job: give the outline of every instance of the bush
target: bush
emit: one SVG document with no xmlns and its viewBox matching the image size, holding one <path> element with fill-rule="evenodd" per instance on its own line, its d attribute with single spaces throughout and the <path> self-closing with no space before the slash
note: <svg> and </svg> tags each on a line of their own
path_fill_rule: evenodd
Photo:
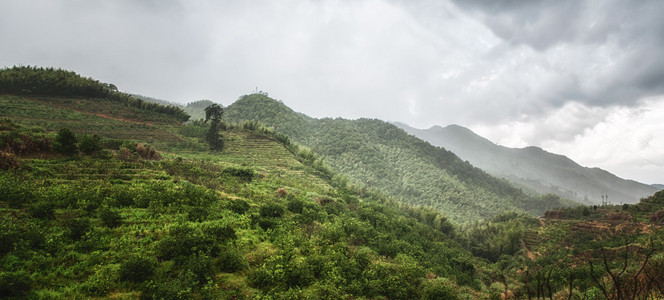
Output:
<svg viewBox="0 0 664 300">
<path fill-rule="evenodd" d="M 230 210 L 238 214 L 243 214 L 247 212 L 250 208 L 250 205 L 245 201 L 241 199 L 234 199 L 236 200 L 231 200 L 227 206 Z"/>
<path fill-rule="evenodd" d="M 156 260 L 139 256 L 132 256 L 126 260 L 121 263 L 119 270 L 119 276 L 120 280 L 125 281 L 136 283 L 141 283 L 149 279 L 154 275 L 156 268 L 157 264 Z"/>
<path fill-rule="evenodd" d="M 457 294 L 452 287 L 448 286 L 442 279 L 435 279 L 425 283 L 422 289 L 422 299 L 432 299 L 430 300 L 439 299 L 458 299 Z"/>
<path fill-rule="evenodd" d="M 221 271 L 230 273 L 242 270 L 248 267 L 248 263 L 243 253 L 232 247 L 228 247 L 221 250 L 219 254 L 218 262 L 218 266 Z"/>
<path fill-rule="evenodd" d="M 119 227 L 122 223 L 122 219 L 123 219 L 119 212 L 113 209 L 108 208 L 104 208 L 99 212 L 99 216 L 104 226 L 111 228 Z"/>
<path fill-rule="evenodd" d="M 23 205 L 28 204 L 34 201 L 36 197 L 35 192 L 36 187 L 31 184 L 13 176 L 9 173 L 4 174 L 0 173 L 0 202 L 7 202 L 11 208 L 21 208 Z"/>
<path fill-rule="evenodd" d="M 91 224 L 89 218 L 78 218 L 70 221 L 68 225 L 68 234 L 71 239 L 75 241 L 80 239 L 85 236 L 87 232 L 91 229 Z"/>
<path fill-rule="evenodd" d="M 62 154 L 70 156 L 76 155 L 78 152 L 77 142 L 77 138 L 75 134 L 70 130 L 66 128 L 63 128 L 59 130 L 55 140 L 54 146 L 54 150 Z"/>
<path fill-rule="evenodd" d="M 19 163 L 16 159 L 14 154 L 12 153 L 7 152 L 3 151 L 0 151 L 0 169 L 3 170 L 7 170 L 17 168 L 21 165 Z"/>
<path fill-rule="evenodd" d="M 199 222 L 203 221 L 207 218 L 209 214 L 209 210 L 203 207 L 197 206 L 193 207 L 188 211 L 187 216 L 189 221 L 195 222 Z"/>
<path fill-rule="evenodd" d="M 91 155 L 96 153 L 102 150 L 100 139 L 100 137 L 95 134 L 91 135 L 93 136 L 87 135 L 83 135 L 80 139 L 79 146 L 79 150 L 83 153 L 87 155 Z"/>
<path fill-rule="evenodd" d="M 173 259 L 181 256 L 184 257 L 191 256 L 197 254 L 207 254 L 212 253 L 216 246 L 215 239 L 209 235 L 203 233 L 200 229 L 191 227 L 187 225 L 176 225 L 170 229 L 169 235 L 161 240 L 156 246 L 156 250 L 159 258 L 166 259 Z"/>
<path fill-rule="evenodd" d="M 221 173 L 224 175 L 231 176 L 239 179 L 240 180 L 249 182 L 253 179 L 255 175 L 255 171 L 253 169 L 243 168 L 227 168 Z"/>
<path fill-rule="evenodd" d="M 649 214 L 649 219 L 651 223 L 660 223 L 664 222 L 664 210 L 660 210 Z"/>
<path fill-rule="evenodd" d="M 231 226 L 227 225 L 213 224 L 215 225 L 209 225 L 205 227 L 203 231 L 205 235 L 210 236 L 216 240 L 223 241 L 228 241 L 237 239 L 235 231 Z"/>
<path fill-rule="evenodd" d="M 279 223 L 280 223 L 278 219 L 274 218 L 266 217 L 258 217 L 255 224 L 258 224 L 263 230 L 267 230 L 269 229 L 278 227 Z"/>
<path fill-rule="evenodd" d="M 55 204 L 51 202 L 40 202 L 31 206 L 29 211 L 31 216 L 32 216 L 39 219 L 46 220 L 53 219 L 54 215 Z"/>
<path fill-rule="evenodd" d="M 29 276 L 24 272 L 0 272 L 0 297 L 21 297 L 26 295 L 30 291 L 32 287 L 32 283 Z"/>
<path fill-rule="evenodd" d="M 298 213 L 298 214 L 302 213 L 305 204 L 302 200 L 294 198 L 294 199 L 289 200 L 287 204 L 287 209 L 292 212 L 294 213 Z"/>
<path fill-rule="evenodd" d="M 265 205 L 264 205 L 260 208 L 259 212 L 262 217 L 270 217 L 277 218 L 282 216 L 285 210 L 284 207 L 278 204 L 274 203 L 269 203 Z"/>
</svg>

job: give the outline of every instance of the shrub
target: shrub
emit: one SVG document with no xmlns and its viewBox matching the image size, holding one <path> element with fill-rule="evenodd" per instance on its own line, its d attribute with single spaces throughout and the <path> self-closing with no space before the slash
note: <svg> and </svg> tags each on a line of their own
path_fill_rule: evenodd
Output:
<svg viewBox="0 0 664 300">
<path fill-rule="evenodd" d="M 149 279 L 154 275 L 156 268 L 157 264 L 156 260 L 139 256 L 131 256 L 126 260 L 121 263 L 119 270 L 119 276 L 120 280 L 125 281 L 136 283 L 141 283 Z"/>
<path fill-rule="evenodd" d="M 137 144 L 135 150 L 136 152 L 141 158 L 146 159 L 150 159 L 159 160 L 162 158 L 161 156 L 155 149 L 148 145 L 144 144 Z"/>
<path fill-rule="evenodd" d="M 73 240 L 79 240 L 86 235 L 86 234 L 91 228 L 91 224 L 89 218 L 77 218 L 70 221 L 68 225 L 68 233 L 69 237 Z"/>
<path fill-rule="evenodd" d="M 582 211 L 582 215 L 585 216 L 589 216 L 590 214 L 590 212 L 587 206 L 584 206 Z"/>
<path fill-rule="evenodd" d="M 0 220 L 0 257 L 1 257 L 10 252 L 14 250 L 16 246 L 15 246 L 20 240 L 21 233 L 20 232 L 17 225 L 9 221 Z"/>
<path fill-rule="evenodd" d="M 230 176 L 237 178 L 240 180 L 249 182 L 253 179 L 255 175 L 255 171 L 253 169 L 243 168 L 234 168 L 230 167 L 232 168 L 226 168 L 222 173 L 223 175 Z"/>
<path fill-rule="evenodd" d="M 15 155 L 12 153 L 7 152 L 3 151 L 0 151 L 0 169 L 5 170 L 7 170 L 17 168 L 20 166 L 19 162 L 15 159 Z"/>
<path fill-rule="evenodd" d="M 209 210 L 203 207 L 197 206 L 193 207 L 188 211 L 187 216 L 190 221 L 195 222 L 199 222 L 203 221 L 207 218 L 209 214 Z"/>
<path fill-rule="evenodd" d="M 96 153 L 102 150 L 101 144 L 100 141 L 100 137 L 95 134 L 91 135 L 93 136 L 87 135 L 83 135 L 80 139 L 79 146 L 79 150 L 83 153 L 87 155 L 91 155 Z"/>
<path fill-rule="evenodd" d="M 458 299 L 457 294 L 452 287 L 446 284 L 441 278 L 428 281 L 425 283 L 422 289 L 422 299 Z"/>
<path fill-rule="evenodd" d="M 277 218 L 282 216 L 285 210 L 284 207 L 276 203 L 269 203 L 265 205 L 264 205 L 260 208 L 259 212 L 262 217 L 272 217 Z"/>
<path fill-rule="evenodd" d="M 70 156 L 78 154 L 77 140 L 76 135 L 70 130 L 66 128 L 63 128 L 59 130 L 55 140 L 54 146 L 54 150 L 62 154 L 68 155 Z"/>
<path fill-rule="evenodd" d="M 209 235 L 203 233 L 200 229 L 191 227 L 187 225 L 176 225 L 170 229 L 169 235 L 161 240 L 156 247 L 158 257 L 164 259 L 173 259 L 181 256 L 185 257 L 200 253 L 209 254 L 216 246 L 214 238 Z"/>
<path fill-rule="evenodd" d="M 250 208 L 250 205 L 245 201 L 241 199 L 234 199 L 236 200 L 231 200 L 227 206 L 230 210 L 238 214 L 243 214 L 247 212 Z"/>
<path fill-rule="evenodd" d="M 118 280 L 117 267 L 110 265 L 112 266 L 105 266 L 98 270 L 84 282 L 81 286 L 82 291 L 88 296 L 95 297 L 93 296 L 100 297 L 107 296 L 110 291 L 114 289 Z"/>
<path fill-rule="evenodd" d="M 248 267 L 248 263 L 243 253 L 232 247 L 221 249 L 218 260 L 218 266 L 221 271 L 230 273 L 242 270 Z"/>
<path fill-rule="evenodd" d="M 236 235 L 235 230 L 231 226 L 227 225 L 213 224 L 215 225 L 209 225 L 204 228 L 203 232 L 207 235 L 217 240 L 223 241 L 236 240 Z"/>
<path fill-rule="evenodd" d="M 266 217 L 259 217 L 259 218 L 257 221 L 258 225 L 264 230 L 277 227 L 279 224 L 278 220 L 274 218 Z"/>
<path fill-rule="evenodd" d="M 649 219 L 651 223 L 660 223 L 664 222 L 664 210 L 659 210 L 659 211 L 652 213 L 649 214 Z"/>
<path fill-rule="evenodd" d="M 119 227 L 122 223 L 122 219 L 123 219 L 119 212 L 113 209 L 108 208 L 104 208 L 99 211 L 99 216 L 104 226 L 111 228 Z"/>
<path fill-rule="evenodd" d="M 21 208 L 24 204 L 28 204 L 34 201 L 36 197 L 35 194 L 35 187 L 31 184 L 13 176 L 9 173 L 4 174 L 0 173 L 0 201 L 4 201 L 8 203 L 11 208 Z"/>
<path fill-rule="evenodd" d="M 30 291 L 32 287 L 32 283 L 29 276 L 24 272 L 0 272 L 0 297 L 21 297 L 26 295 Z"/>
<path fill-rule="evenodd" d="M 620 212 L 615 212 L 608 214 L 607 219 L 611 222 L 628 222 L 633 220 L 633 218 L 629 213 L 622 211 L 618 211 Z"/>
<path fill-rule="evenodd" d="M 287 209 L 292 212 L 294 213 L 298 213 L 298 214 L 302 213 L 305 204 L 303 200 L 297 199 L 292 199 L 288 201 L 287 205 Z"/>
<path fill-rule="evenodd" d="M 54 215 L 55 204 L 51 202 L 40 202 L 31 206 L 29 211 L 31 216 L 32 216 L 39 219 L 46 220 L 53 219 Z"/>
<path fill-rule="evenodd" d="M 183 299 L 189 299 L 193 298 L 191 294 L 192 290 L 195 286 L 195 273 L 187 272 L 175 278 L 159 278 L 158 280 L 150 281 L 144 284 L 141 295 L 141 299 L 164 299 L 168 300 Z"/>
</svg>

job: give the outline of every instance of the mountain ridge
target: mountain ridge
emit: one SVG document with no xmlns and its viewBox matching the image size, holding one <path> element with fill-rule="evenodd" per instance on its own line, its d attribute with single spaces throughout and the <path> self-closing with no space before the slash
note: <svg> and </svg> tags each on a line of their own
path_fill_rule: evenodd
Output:
<svg viewBox="0 0 664 300">
<path fill-rule="evenodd" d="M 554 207 L 572 204 L 556 199 L 543 199 L 528 196 L 502 179 L 496 178 L 460 159 L 453 153 L 410 135 L 398 127 L 378 119 L 366 119 L 348 120 L 340 118 L 328 118 L 316 119 L 294 111 L 281 102 L 260 94 L 245 95 L 226 108 L 224 117 L 227 121 L 240 122 L 247 120 L 258 121 L 287 135 L 296 142 L 308 147 L 325 158 L 327 163 L 341 173 L 362 184 L 375 188 L 404 203 L 431 206 L 443 211 L 456 221 L 460 222 L 491 217 L 500 212 L 509 210 L 526 211 L 537 214 Z"/>
<path fill-rule="evenodd" d="M 471 163 L 492 174 L 506 178 L 511 182 L 530 191 L 540 193 L 552 193 L 589 204 L 601 204 L 602 195 L 608 195 L 610 200 L 614 203 L 636 203 L 639 199 L 653 194 L 657 188 L 630 180 L 620 178 L 603 169 L 584 167 L 563 155 L 552 153 L 538 147 L 511 148 L 495 144 L 489 140 L 460 125 L 450 125 L 445 127 L 435 126 L 428 129 L 417 129 L 402 123 L 393 123 L 408 133 L 450 150 Z"/>
</svg>

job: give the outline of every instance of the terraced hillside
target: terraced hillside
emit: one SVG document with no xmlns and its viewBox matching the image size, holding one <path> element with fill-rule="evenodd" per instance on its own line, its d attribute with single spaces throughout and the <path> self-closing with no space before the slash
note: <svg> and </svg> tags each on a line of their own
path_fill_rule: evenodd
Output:
<svg viewBox="0 0 664 300">
<path fill-rule="evenodd" d="M 138 108 L 125 106 L 120 103 L 105 99 L 41 97 L 36 97 L 5 95 L 0 95 L 0 117 L 7 117 L 17 122 L 30 126 L 37 126 L 49 131 L 56 131 L 61 128 L 68 128 L 78 133 L 96 134 L 111 138 L 137 140 L 149 142 L 180 142 L 181 138 L 168 130 L 181 122 L 159 113 L 142 110 Z"/>
<path fill-rule="evenodd" d="M 32 127 L 38 119 L 25 118 L 26 114 L 9 120 L 3 119 L 0 128 L 1 159 L 13 161 L 0 174 L 0 297 L 83 298 L 90 297 L 168 299 L 211 298 L 379 298 L 406 299 L 461 295 L 470 299 L 489 294 L 483 269 L 489 267 L 486 263 L 473 257 L 454 238 L 454 228 L 441 215 L 419 208 L 401 206 L 377 195 L 354 189 L 329 170 L 309 151 L 275 138 L 275 134 L 260 128 L 253 130 L 236 127 L 223 132 L 225 148 L 222 152 L 198 151 L 201 145 L 182 147 L 157 139 L 171 135 L 189 143 L 200 144 L 195 132 L 204 132 L 205 127 L 155 122 L 145 128 L 170 134 L 144 135 L 154 140 L 153 145 L 162 145 L 160 159 L 145 159 L 145 140 L 140 140 L 141 133 L 134 133 L 131 140 L 117 140 L 114 132 L 107 133 L 98 141 L 104 147 L 91 154 L 80 153 L 70 156 L 54 151 L 59 134 L 45 129 Z M 96 120 L 81 118 L 77 116 L 64 123 L 65 118 L 46 119 L 48 129 L 69 126 L 80 132 L 93 133 L 88 126 Z M 111 120 L 113 131 L 133 128 L 131 122 Z M 35 141 L 43 141 L 40 147 L 25 146 Z"/>
</svg>

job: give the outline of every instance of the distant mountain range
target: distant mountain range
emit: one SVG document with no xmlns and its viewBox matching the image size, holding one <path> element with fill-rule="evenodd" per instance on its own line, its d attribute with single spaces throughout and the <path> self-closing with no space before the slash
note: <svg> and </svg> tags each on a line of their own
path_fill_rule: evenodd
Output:
<svg viewBox="0 0 664 300">
<path fill-rule="evenodd" d="M 636 203 L 641 198 L 649 196 L 664 187 L 660 185 L 647 185 L 631 180 L 622 179 L 602 169 L 584 167 L 565 156 L 551 153 L 537 147 L 511 148 L 498 145 L 464 127 L 456 125 L 450 125 L 445 127 L 435 126 L 425 130 L 413 128 L 403 123 L 393 123 L 405 131 L 434 145 L 442 147 L 457 154 L 460 158 L 489 173 L 506 179 L 525 190 L 541 194 L 552 193 L 562 197 L 590 204 L 602 204 L 602 195 L 608 196 L 608 200 L 613 204 L 628 203 Z"/>
</svg>

